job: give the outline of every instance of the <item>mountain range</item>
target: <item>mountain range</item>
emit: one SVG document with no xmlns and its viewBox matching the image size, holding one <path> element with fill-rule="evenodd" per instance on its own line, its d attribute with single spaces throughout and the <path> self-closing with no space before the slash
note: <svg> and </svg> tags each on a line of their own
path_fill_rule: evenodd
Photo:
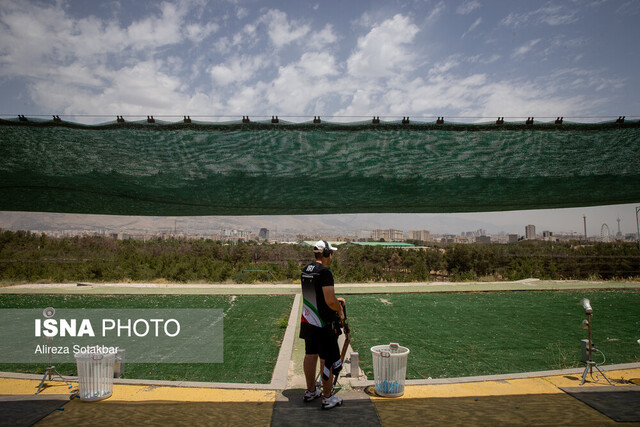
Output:
<svg viewBox="0 0 640 427">
<path fill-rule="evenodd" d="M 353 234 L 362 230 L 371 230 L 381 228 L 393 228 L 405 231 L 426 229 L 434 233 L 458 233 L 462 231 L 473 231 L 481 228 L 494 233 L 503 230 L 492 223 L 471 219 L 461 219 L 450 214 L 369 214 L 311 215 L 252 216 L 225 217 L 221 216 L 181 217 L 158 217 L 48 213 L 24 212 L 0 212 L 0 228 L 11 230 L 61 231 L 69 230 L 142 233 L 148 233 L 177 230 L 188 234 L 215 233 L 225 229 L 236 229 L 257 232 L 262 227 L 278 233 L 313 235 L 326 234 L 332 235 Z"/>
</svg>

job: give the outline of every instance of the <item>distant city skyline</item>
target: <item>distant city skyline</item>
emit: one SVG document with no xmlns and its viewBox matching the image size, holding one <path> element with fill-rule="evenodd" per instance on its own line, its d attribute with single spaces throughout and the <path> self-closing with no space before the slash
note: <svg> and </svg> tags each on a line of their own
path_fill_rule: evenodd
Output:
<svg viewBox="0 0 640 427">
<path fill-rule="evenodd" d="M 498 233 L 525 235 L 525 227 L 530 224 L 534 225 L 538 235 L 547 230 L 556 233 L 574 233 L 578 236 L 583 236 L 583 216 L 587 216 L 587 235 L 598 236 L 603 223 L 607 225 L 613 237 L 618 231 L 617 219 L 621 218 L 621 231 L 623 235 L 637 232 L 635 209 L 638 204 L 560 209 L 494 212 L 435 214 L 355 214 L 221 217 L 147 217 L 46 213 L 0 212 L 0 228 L 14 230 L 79 229 L 83 227 L 102 228 L 109 230 L 145 230 L 151 232 L 179 229 L 185 231 L 232 229 L 251 229 L 257 234 L 261 228 L 282 232 L 306 234 L 353 233 L 360 230 L 397 229 L 407 232 L 413 230 L 427 230 L 434 234 L 457 234 L 484 229 L 489 235 Z"/>
</svg>

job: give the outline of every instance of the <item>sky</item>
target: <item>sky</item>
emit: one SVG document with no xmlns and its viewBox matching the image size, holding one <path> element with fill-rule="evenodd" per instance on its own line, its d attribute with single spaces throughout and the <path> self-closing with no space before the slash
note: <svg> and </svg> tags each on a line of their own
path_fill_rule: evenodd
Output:
<svg viewBox="0 0 640 427">
<path fill-rule="evenodd" d="M 212 121 L 278 115 L 303 122 L 316 115 L 335 121 L 353 121 L 362 116 L 433 118 L 472 122 L 501 116 L 519 118 L 534 116 L 544 121 L 559 116 L 575 121 L 602 121 L 621 116 L 640 118 L 640 87 L 638 83 L 640 26 L 640 2 L 636 0 L 496 1 L 480 0 L 350 1 L 208 1 L 204 0 L 156 1 L 63 1 L 1 0 L 0 5 L 0 115 L 60 115 L 69 120 L 90 123 L 111 121 L 116 116 L 200 116 Z"/>
<path fill-rule="evenodd" d="M 3 0 L 0 4 L 0 113 L 9 114 L 105 115 L 103 122 L 117 115 L 266 116 L 350 116 L 475 117 L 520 116 L 557 117 L 611 116 L 640 114 L 640 99 L 636 73 L 640 68 L 637 42 L 640 38 L 640 4 L 637 0 L 515 1 L 466 0 L 462 1 L 206 1 L 202 0 L 158 1 L 57 1 Z"/>
</svg>

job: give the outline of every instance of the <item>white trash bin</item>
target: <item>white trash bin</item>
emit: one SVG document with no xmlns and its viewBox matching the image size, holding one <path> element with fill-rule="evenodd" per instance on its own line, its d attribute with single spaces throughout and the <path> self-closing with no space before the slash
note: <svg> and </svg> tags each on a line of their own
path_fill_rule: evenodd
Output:
<svg viewBox="0 0 640 427">
<path fill-rule="evenodd" d="M 96 401 L 108 398 L 112 395 L 115 357 L 117 356 L 113 353 L 100 354 L 92 353 L 76 353 L 74 356 L 77 364 L 79 391 L 79 396 L 82 401 Z"/>
<path fill-rule="evenodd" d="M 376 394 L 385 397 L 397 397 L 404 394 L 405 380 L 409 349 L 401 346 L 396 343 L 391 343 L 387 345 L 372 346 L 371 350 L 373 359 L 373 365 Z"/>
</svg>

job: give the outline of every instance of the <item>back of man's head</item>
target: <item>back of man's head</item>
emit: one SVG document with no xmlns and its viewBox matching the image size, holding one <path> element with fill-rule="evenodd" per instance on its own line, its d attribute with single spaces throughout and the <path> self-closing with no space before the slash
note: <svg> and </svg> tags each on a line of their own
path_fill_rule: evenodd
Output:
<svg viewBox="0 0 640 427">
<path fill-rule="evenodd" d="M 314 244 L 313 249 L 316 261 L 324 258 L 329 258 L 334 251 L 338 249 L 330 245 L 331 244 L 324 240 L 320 240 Z"/>
</svg>

